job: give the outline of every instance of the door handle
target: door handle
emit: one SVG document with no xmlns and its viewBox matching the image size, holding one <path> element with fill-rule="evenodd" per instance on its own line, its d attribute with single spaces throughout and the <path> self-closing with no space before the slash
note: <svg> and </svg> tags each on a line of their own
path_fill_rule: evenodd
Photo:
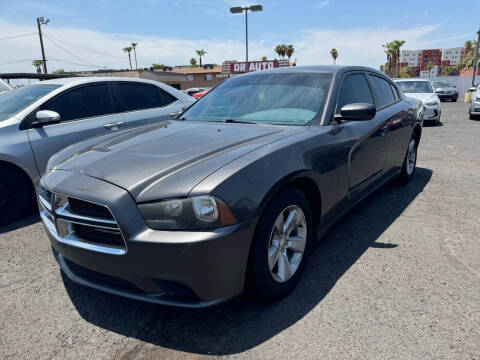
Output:
<svg viewBox="0 0 480 360">
<path fill-rule="evenodd" d="M 119 121 L 119 122 L 108 123 L 104 124 L 104 128 L 106 129 L 113 130 L 117 130 L 121 127 L 123 127 L 124 123 L 123 121 Z"/>
</svg>

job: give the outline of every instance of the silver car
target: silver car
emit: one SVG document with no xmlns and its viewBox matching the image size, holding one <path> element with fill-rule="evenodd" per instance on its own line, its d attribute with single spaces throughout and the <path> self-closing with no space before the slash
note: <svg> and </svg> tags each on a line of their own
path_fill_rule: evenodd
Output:
<svg viewBox="0 0 480 360">
<path fill-rule="evenodd" d="M 416 78 L 412 79 L 395 79 L 394 81 L 406 96 L 418 99 L 423 103 L 425 109 L 424 116 L 424 120 L 439 123 L 441 116 L 440 99 L 434 91 L 431 82 L 426 79 L 421 79 Z"/>
<path fill-rule="evenodd" d="M 159 82 L 147 80 L 122 78 L 93 78 L 67 78 L 45 81 L 10 91 L 0 96 L 0 215 L 0 225 L 6 224 L 17 218 L 28 206 L 33 199 L 35 185 L 45 171 L 47 162 L 51 155 L 72 144 L 90 137 L 157 122 L 170 118 L 170 113 L 179 113 L 196 100 L 180 91 Z"/>
<path fill-rule="evenodd" d="M 470 119 L 473 119 L 477 117 L 480 117 L 480 82 L 475 89 L 475 87 L 470 88 L 469 90 L 471 93 L 471 101 L 470 105 L 469 110 Z"/>
</svg>

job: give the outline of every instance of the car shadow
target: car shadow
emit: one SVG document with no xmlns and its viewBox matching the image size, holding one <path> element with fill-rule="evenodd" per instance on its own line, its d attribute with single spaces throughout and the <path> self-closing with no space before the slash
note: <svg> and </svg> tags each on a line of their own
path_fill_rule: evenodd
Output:
<svg viewBox="0 0 480 360">
<path fill-rule="evenodd" d="M 6 233 L 12 231 L 19 229 L 23 227 L 31 225 L 40 221 L 40 217 L 37 209 L 29 209 L 27 213 L 20 219 L 10 224 L 0 227 L 0 234 Z"/>
<path fill-rule="evenodd" d="M 332 289 L 345 272 L 371 247 L 383 249 L 387 251 L 398 246 L 397 244 L 375 242 L 379 237 L 402 213 L 424 188 L 432 176 L 432 170 L 417 167 L 415 176 L 411 183 L 406 186 L 399 186 L 394 183 L 387 184 L 370 196 L 331 229 L 316 246 L 308 263 L 302 279 L 296 289 L 287 297 L 272 304 L 259 304 L 250 302 L 243 298 L 238 298 L 217 307 L 196 310 L 152 305 L 110 295 L 74 284 L 66 276 L 62 276 L 68 295 L 81 316 L 90 323 L 113 332 L 166 348 L 197 354 L 223 355 L 239 353 L 252 348 L 266 341 L 294 324 L 308 314 Z"/>
</svg>

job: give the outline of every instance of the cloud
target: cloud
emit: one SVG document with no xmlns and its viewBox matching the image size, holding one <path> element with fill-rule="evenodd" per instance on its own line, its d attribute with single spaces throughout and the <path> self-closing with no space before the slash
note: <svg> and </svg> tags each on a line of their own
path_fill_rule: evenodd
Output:
<svg viewBox="0 0 480 360">
<path fill-rule="evenodd" d="M 324 0 L 319 2 L 318 2 L 312 5 L 312 8 L 316 10 L 319 10 L 325 7 L 329 4 L 329 0 Z"/>
<path fill-rule="evenodd" d="M 190 58 L 195 56 L 195 49 L 205 49 L 207 53 L 203 60 L 204 63 L 221 63 L 226 60 L 243 60 L 245 55 L 245 46 L 242 38 L 236 39 L 213 38 L 197 40 L 169 38 L 131 34 L 108 33 L 83 29 L 53 27 L 49 25 L 43 28 L 46 35 L 45 45 L 49 71 L 61 68 L 68 70 L 92 70 L 103 67 L 120 69 L 128 67 L 128 56 L 121 50 L 132 41 L 138 42 L 137 55 L 140 67 L 149 67 L 153 62 L 174 65 L 188 64 Z M 325 29 L 310 29 L 290 34 L 284 42 L 294 44 L 296 50 L 292 59 L 298 59 L 297 65 L 330 64 L 332 60 L 329 52 L 331 48 L 336 48 L 339 53 L 338 64 L 352 64 L 376 67 L 385 62 L 385 55 L 381 44 L 397 39 L 406 40 L 405 49 L 415 49 L 429 47 L 429 39 L 441 25 L 428 25 L 401 29 L 389 28 Z M 34 35 L 1 41 L 0 64 L 21 60 L 27 61 L 0 66 L 0 72 L 31 72 L 35 70 L 30 61 L 41 57 L 38 35 Z M 261 59 L 263 55 L 272 58 L 276 56 L 273 49 L 278 42 L 276 39 L 255 40 L 249 42 L 249 59 Z M 0 20 L 0 32 L 3 36 L 32 33 L 37 29 L 33 26 L 14 25 Z M 58 60 L 70 62 L 75 64 L 64 63 Z M 94 50 L 94 54 L 84 49 Z"/>
</svg>

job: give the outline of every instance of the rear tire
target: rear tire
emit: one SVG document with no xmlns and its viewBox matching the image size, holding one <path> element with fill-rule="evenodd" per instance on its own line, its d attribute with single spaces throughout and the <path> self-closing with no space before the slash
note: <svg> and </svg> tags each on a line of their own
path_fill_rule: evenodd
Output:
<svg viewBox="0 0 480 360">
<path fill-rule="evenodd" d="M 246 286 L 248 293 L 258 301 L 269 302 L 287 295 L 297 284 L 303 272 L 312 244 L 312 230 L 313 226 L 311 209 L 307 199 L 303 192 L 295 188 L 286 188 L 276 195 L 266 208 L 259 221 L 253 241 L 250 252 Z"/>
<path fill-rule="evenodd" d="M 414 134 L 410 140 L 408 145 L 406 154 L 401 171 L 399 178 L 400 183 L 406 184 L 410 182 L 414 175 L 416 167 L 417 151 L 418 146 L 418 142 L 417 138 Z"/>
<path fill-rule="evenodd" d="M 6 225 L 16 220 L 30 208 L 31 188 L 24 175 L 19 171 L 15 169 L 6 167 L 0 167 L 0 226 Z"/>
</svg>

